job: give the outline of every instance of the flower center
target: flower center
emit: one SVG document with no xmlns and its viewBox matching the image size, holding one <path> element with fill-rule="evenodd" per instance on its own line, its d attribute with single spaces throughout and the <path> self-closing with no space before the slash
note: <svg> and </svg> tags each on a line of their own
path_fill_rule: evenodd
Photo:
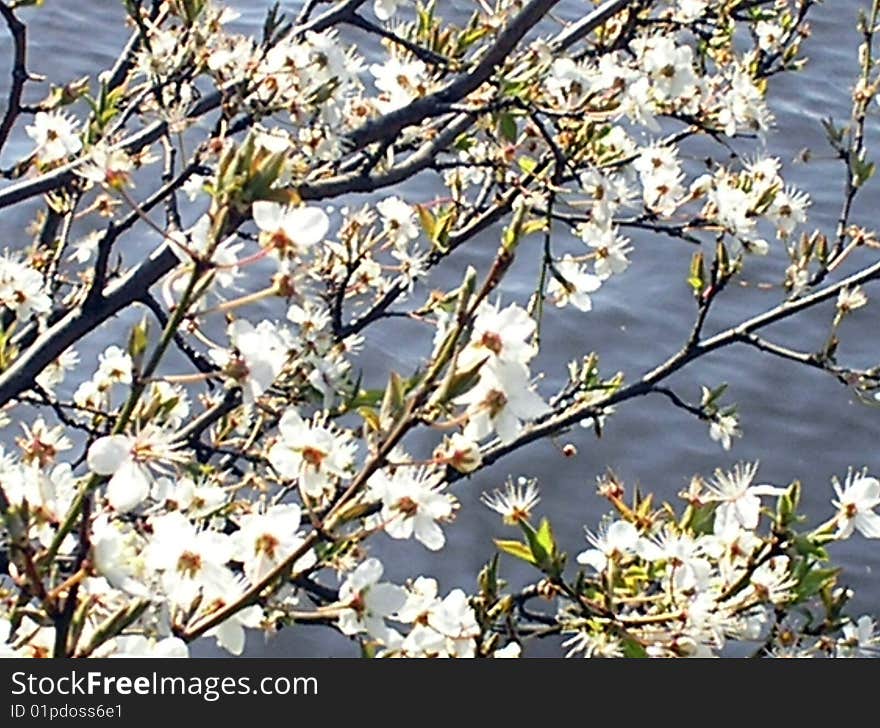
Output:
<svg viewBox="0 0 880 728">
<path fill-rule="evenodd" d="M 407 496 L 403 496 L 397 503 L 395 507 L 399 511 L 406 517 L 411 517 L 415 516 L 418 510 L 418 505 L 414 500 Z"/>
<path fill-rule="evenodd" d="M 504 392 L 500 390 L 491 390 L 487 395 L 483 403 L 490 412 L 490 416 L 495 417 L 506 406 L 508 399 Z"/>
<path fill-rule="evenodd" d="M 480 342 L 482 346 L 488 349 L 497 355 L 500 355 L 503 347 L 503 343 L 500 334 L 486 331 L 483 335 Z"/>
<path fill-rule="evenodd" d="M 189 551 L 184 551 L 178 559 L 177 571 L 191 578 L 195 578 L 202 566 L 202 560 L 200 555 Z"/>
<path fill-rule="evenodd" d="M 270 558 L 274 557 L 276 550 L 278 547 L 280 542 L 276 537 L 271 534 L 265 533 L 257 538 L 255 544 L 255 549 L 256 553 L 264 553 Z"/>
<path fill-rule="evenodd" d="M 282 230 L 277 230 L 270 235 L 269 240 L 270 246 L 275 249 L 281 251 L 294 247 L 294 241 Z"/>
<path fill-rule="evenodd" d="M 326 453 L 314 447 L 304 447 L 301 453 L 302 459 L 309 465 L 319 470 L 324 460 L 326 457 Z"/>
</svg>

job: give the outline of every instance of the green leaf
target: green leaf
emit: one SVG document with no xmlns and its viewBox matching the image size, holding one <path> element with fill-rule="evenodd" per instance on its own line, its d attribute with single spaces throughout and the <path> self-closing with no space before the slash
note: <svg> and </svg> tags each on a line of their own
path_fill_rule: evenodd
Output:
<svg viewBox="0 0 880 728">
<path fill-rule="evenodd" d="M 384 394 L 384 390 L 378 389 L 361 389 L 351 397 L 347 404 L 347 409 L 357 409 L 360 407 L 366 407 L 371 408 L 378 407 L 382 401 Z"/>
<path fill-rule="evenodd" d="M 436 219 L 424 205 L 416 205 L 419 218 L 423 228 L 429 239 L 434 240 L 435 238 L 436 226 Z"/>
<path fill-rule="evenodd" d="M 497 553 L 483 568 L 478 575 L 478 583 L 480 591 L 488 603 L 494 602 L 497 598 L 501 585 L 498 578 L 498 571 L 500 562 L 500 558 Z"/>
<path fill-rule="evenodd" d="M 800 481 L 794 481 L 781 497 L 777 500 L 776 519 L 779 527 L 784 528 L 796 520 L 798 507 L 800 498 Z"/>
<path fill-rule="evenodd" d="M 382 430 L 379 416 L 375 409 L 369 407 L 363 406 L 356 409 L 356 410 L 371 430 L 376 431 Z"/>
<path fill-rule="evenodd" d="M 532 174 L 537 167 L 537 161 L 530 157 L 525 156 L 517 157 L 517 163 L 521 170 L 527 174 Z"/>
<path fill-rule="evenodd" d="M 830 117 L 821 121 L 830 145 L 835 149 L 839 150 L 842 148 L 845 131 L 842 127 L 837 127 L 834 122 L 833 118 Z"/>
<path fill-rule="evenodd" d="M 817 594 L 824 588 L 835 580 L 839 570 L 834 568 L 825 569 L 815 568 L 811 568 L 801 577 L 796 589 L 796 593 L 799 601 L 804 601 Z"/>
<path fill-rule="evenodd" d="M 714 520 L 716 507 L 715 504 L 708 504 L 693 509 L 693 512 L 689 524 L 690 529 L 697 535 L 711 534 L 714 530 Z"/>
<path fill-rule="evenodd" d="M 829 561 L 829 555 L 826 549 L 816 540 L 805 535 L 801 535 L 794 538 L 794 545 L 795 549 L 801 556 L 812 557 L 820 561 Z"/>
<path fill-rule="evenodd" d="M 716 408 L 718 403 L 725 393 L 728 387 L 728 384 L 724 383 L 717 387 L 707 391 L 704 395 L 701 403 L 703 407 L 711 409 L 712 408 Z"/>
<path fill-rule="evenodd" d="M 518 128 L 516 119 L 511 113 L 503 113 L 499 116 L 498 125 L 498 130 L 503 139 L 504 139 L 510 143 L 516 143 L 518 136 Z"/>
<path fill-rule="evenodd" d="M 553 570 L 556 562 L 556 544 L 550 522 L 545 518 L 541 522 L 537 531 L 526 521 L 520 521 L 519 524 L 525 534 L 534 562 L 541 569 L 547 571 Z"/>
<path fill-rule="evenodd" d="M 533 565 L 537 564 L 528 545 L 518 541 L 511 540 L 493 539 L 496 546 L 499 550 Z"/>
<path fill-rule="evenodd" d="M 622 644 L 624 657 L 629 658 L 647 658 L 648 655 L 644 647 L 632 638 L 623 640 Z"/>
<path fill-rule="evenodd" d="M 707 280 L 703 251 L 697 251 L 692 257 L 689 274 L 687 281 L 693 290 L 695 295 L 699 296 L 705 288 Z"/>
<path fill-rule="evenodd" d="M 875 164 L 863 158 L 854 158 L 852 164 L 852 169 L 854 177 L 854 183 L 855 187 L 861 187 L 873 176 L 876 170 Z"/>
<path fill-rule="evenodd" d="M 543 518 L 536 533 L 536 538 L 541 547 L 550 555 L 555 555 L 556 551 L 556 544 L 551 524 L 546 518 Z"/>
<path fill-rule="evenodd" d="M 540 218 L 527 221 L 522 227 L 522 235 L 525 236 L 538 232 L 544 231 L 547 226 L 547 222 L 546 218 Z"/>
<path fill-rule="evenodd" d="M 406 395 L 406 381 L 396 372 L 392 371 L 389 380 L 383 399 L 380 410 L 379 415 L 380 422 L 385 423 L 394 421 L 400 413 L 402 411 Z"/>
<path fill-rule="evenodd" d="M 133 326 L 129 336 L 128 346 L 128 350 L 136 369 L 140 369 L 140 364 L 146 351 L 149 341 L 149 322 L 145 317 L 140 323 Z"/>
<path fill-rule="evenodd" d="M 437 249 L 444 253 L 448 251 L 447 243 L 449 239 L 449 235 L 456 218 L 456 214 L 454 208 L 450 208 L 438 217 L 435 231 L 431 239 Z"/>
<path fill-rule="evenodd" d="M 475 365 L 465 370 L 456 372 L 451 378 L 446 393 L 446 400 L 456 399 L 467 392 L 475 386 L 479 379 L 479 370 L 487 359 L 483 358 L 478 361 Z"/>
</svg>

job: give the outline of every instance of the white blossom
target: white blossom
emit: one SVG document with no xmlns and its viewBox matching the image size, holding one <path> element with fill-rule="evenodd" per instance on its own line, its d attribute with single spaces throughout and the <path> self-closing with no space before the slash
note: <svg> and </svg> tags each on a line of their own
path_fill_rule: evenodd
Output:
<svg viewBox="0 0 880 728">
<path fill-rule="evenodd" d="M 439 523 L 450 520 L 457 505 L 455 497 L 443 492 L 442 473 L 419 468 L 399 467 L 391 474 L 382 469 L 369 479 L 369 490 L 373 497 L 381 500 L 382 509 L 379 515 L 384 531 L 393 539 L 406 539 L 413 537 L 429 549 L 435 551 L 441 549 L 445 543 L 445 537 Z"/>
<path fill-rule="evenodd" d="M 87 461 L 89 468 L 97 475 L 110 476 L 106 486 L 107 500 L 114 509 L 123 513 L 135 509 L 148 497 L 152 486 L 153 478 L 151 470 L 161 469 L 162 465 L 180 458 L 176 451 L 178 446 L 173 443 L 168 433 L 151 426 L 147 426 L 135 435 L 110 435 L 98 439 L 89 447 Z"/>
<path fill-rule="evenodd" d="M 596 572 L 603 572 L 607 567 L 608 563 L 624 556 L 634 554 L 639 541 L 638 530 L 630 522 L 619 520 L 601 527 L 597 535 L 587 531 L 587 540 L 593 547 L 578 554 L 576 559 L 579 564 L 591 566 Z"/>
<path fill-rule="evenodd" d="M 385 620 L 403 607 L 407 599 L 406 591 L 401 587 L 385 582 L 379 582 L 384 570 L 380 560 L 373 558 L 369 558 L 360 564 L 348 577 L 339 589 L 339 603 L 344 607 L 339 611 L 338 622 L 340 630 L 345 634 L 351 635 L 365 633 L 371 638 L 386 643 L 394 639 L 392 631 L 386 624 Z"/>
<path fill-rule="evenodd" d="M 37 144 L 35 153 L 41 164 L 47 164 L 65 159 L 78 153 L 82 148 L 82 142 L 76 131 L 76 122 L 70 117 L 60 112 L 51 112 L 39 111 L 35 114 L 33 124 L 26 126 L 26 133 Z"/>
<path fill-rule="evenodd" d="M 271 447 L 268 454 L 269 461 L 282 477 L 299 480 L 300 487 L 309 497 L 320 498 L 334 487 L 334 480 L 348 477 L 354 461 L 354 447 L 348 434 L 323 423 L 317 418 L 311 422 L 303 419 L 295 410 L 289 409 L 284 413 L 279 424 L 280 440 Z"/>
<path fill-rule="evenodd" d="M 503 489 L 497 489 L 491 493 L 483 493 L 480 500 L 489 508 L 502 516 L 505 523 L 512 524 L 529 520 L 532 512 L 540 501 L 539 490 L 534 479 L 522 478 L 516 482 L 509 480 Z"/>
<path fill-rule="evenodd" d="M 548 294 L 557 307 L 563 307 L 569 304 L 584 312 L 590 311 L 592 307 L 592 302 L 589 294 L 601 288 L 601 279 L 597 276 L 586 272 L 570 255 L 566 255 L 563 259 L 555 263 L 556 274 L 552 278 L 548 287 Z"/>
<path fill-rule="evenodd" d="M 836 497 L 831 503 L 838 509 L 836 538 L 843 539 L 849 538 L 855 529 L 868 538 L 880 538 L 880 516 L 873 510 L 880 505 L 880 481 L 864 472 L 858 473 L 850 471 L 842 485 L 836 477 L 832 482 Z"/>
<path fill-rule="evenodd" d="M 755 529 L 758 524 L 761 503 L 760 496 L 778 496 L 785 493 L 785 489 L 766 484 L 758 485 L 752 484 L 757 471 L 757 463 L 747 464 L 738 462 L 732 471 L 726 472 L 717 468 L 714 481 L 708 484 L 709 500 L 718 503 L 715 514 L 715 531 L 720 532 L 728 523 L 735 522 L 747 529 Z"/>
<path fill-rule="evenodd" d="M 709 433 L 712 440 L 720 443 L 724 450 L 729 450 L 732 445 L 733 438 L 741 435 L 738 418 L 732 414 L 726 415 L 718 415 L 710 420 Z"/>
<path fill-rule="evenodd" d="M 250 513 L 241 517 L 238 522 L 239 529 L 231 536 L 234 548 L 233 557 L 243 563 L 245 574 L 252 583 L 258 583 L 282 562 L 302 545 L 304 539 L 298 534 L 301 518 L 301 508 L 295 504 L 274 505 L 261 513 Z M 304 558 L 299 559 L 294 568 L 299 571 L 314 563 L 314 555 L 310 550 Z"/>
<path fill-rule="evenodd" d="M 325 212 L 318 207 L 288 207 L 275 202 L 259 201 L 253 204 L 254 220 L 260 231 L 260 241 L 263 246 L 279 254 L 286 253 L 301 255 L 315 245 L 323 241 L 329 232 L 330 222 Z"/>
<path fill-rule="evenodd" d="M 528 371 L 523 364 L 496 361 L 485 364 L 480 370 L 479 382 L 469 391 L 455 401 L 466 406 L 468 421 L 463 433 L 469 439 L 479 443 L 494 431 L 504 443 L 513 442 L 522 430 L 525 422 L 533 420 L 547 413 L 550 409 L 530 384 Z"/>
</svg>

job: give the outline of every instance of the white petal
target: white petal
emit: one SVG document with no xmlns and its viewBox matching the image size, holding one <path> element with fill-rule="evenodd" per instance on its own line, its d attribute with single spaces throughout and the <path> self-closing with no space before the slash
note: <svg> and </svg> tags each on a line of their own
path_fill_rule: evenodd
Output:
<svg viewBox="0 0 880 728">
<path fill-rule="evenodd" d="M 284 207 L 278 203 L 266 201 L 258 201 L 253 204 L 252 212 L 254 220 L 259 229 L 265 232 L 273 233 L 279 230 L 284 216 Z"/>
<path fill-rule="evenodd" d="M 285 221 L 285 229 L 289 237 L 298 244 L 307 247 L 317 244 L 325 239 L 329 230 L 330 222 L 325 212 L 319 208 L 313 207 L 302 207 L 291 210 L 287 215 Z"/>
<path fill-rule="evenodd" d="M 734 504 L 725 502 L 718 505 L 715 512 L 713 532 L 717 534 L 723 533 L 730 528 L 734 528 L 738 529 L 740 525 Z"/>
<path fill-rule="evenodd" d="M 734 507 L 737 515 L 737 519 L 742 526 L 747 529 L 752 530 L 756 528 L 758 524 L 760 515 L 760 499 L 756 496 L 745 495 L 735 500 Z"/>
<path fill-rule="evenodd" d="M 229 618 L 213 630 L 212 633 L 215 637 L 219 646 L 236 656 L 241 655 L 244 649 L 245 643 L 245 630 L 235 618 Z"/>
<path fill-rule="evenodd" d="M 397 7 L 397 0 L 374 0 L 374 12 L 377 18 L 382 21 L 388 21 L 395 14 Z"/>
<path fill-rule="evenodd" d="M 90 446 L 87 457 L 88 466 L 95 473 L 101 475 L 113 475 L 130 456 L 132 445 L 132 438 L 124 435 L 111 435 L 97 440 Z"/>
<path fill-rule="evenodd" d="M 399 512 L 392 512 L 388 518 L 383 510 L 383 519 L 385 519 L 385 531 L 388 536 L 395 539 L 408 539 L 413 535 L 415 523 L 415 519 L 411 517 L 406 517 L 399 514 Z"/>
<path fill-rule="evenodd" d="M 180 639 L 176 637 L 168 637 L 158 642 L 155 646 L 153 652 L 153 656 L 167 658 L 189 658 L 188 646 Z"/>
<path fill-rule="evenodd" d="M 639 539 L 638 532 L 634 525 L 627 521 L 615 521 L 609 528 L 607 534 L 607 541 L 610 547 L 619 551 L 630 551 L 634 549 Z"/>
<path fill-rule="evenodd" d="M 133 461 L 128 461 L 118 469 L 107 485 L 106 494 L 110 505 L 118 512 L 125 513 L 137 507 L 148 497 L 151 486 L 151 482 L 144 467 Z"/>
<path fill-rule="evenodd" d="M 576 559 L 579 564 L 590 566 L 598 572 L 604 571 L 607 561 L 606 555 L 597 549 L 589 549 L 577 555 Z"/>
<path fill-rule="evenodd" d="M 262 625 L 263 619 L 263 611 L 260 606 L 254 605 L 236 613 L 235 618 L 239 623 L 246 627 L 253 628 L 258 628 Z"/>
<path fill-rule="evenodd" d="M 869 477 L 861 477 L 856 480 L 846 494 L 853 500 L 850 502 L 871 501 L 877 502 L 880 498 L 880 482 L 877 478 Z"/>
<path fill-rule="evenodd" d="M 355 594 L 371 584 L 375 584 L 381 576 L 384 570 L 382 562 L 375 558 L 368 558 L 358 566 L 355 570 L 349 577 L 347 583 L 348 586 Z"/>
<path fill-rule="evenodd" d="M 339 613 L 338 620 L 338 627 L 343 634 L 350 635 L 357 634 L 361 629 L 362 625 L 358 617 L 357 612 L 353 609 L 345 609 Z"/>
<path fill-rule="evenodd" d="M 775 486 L 768 484 L 761 484 L 750 487 L 748 493 L 758 496 L 766 495 L 771 496 L 779 496 L 786 493 L 787 489 L 783 487 Z"/>
<path fill-rule="evenodd" d="M 302 435 L 302 431 L 305 424 L 303 420 L 295 409 L 287 409 L 283 415 L 279 423 L 279 430 L 282 436 L 288 441 L 294 444 Z"/>
<path fill-rule="evenodd" d="M 435 551 L 442 549 L 445 544 L 445 536 L 440 526 L 434 521 L 428 518 L 420 517 L 415 517 L 415 538 L 430 550 Z"/>
<path fill-rule="evenodd" d="M 384 616 L 395 612 L 405 605 L 407 597 L 406 592 L 402 587 L 387 583 L 380 583 L 372 586 L 366 594 L 365 601 L 367 608 L 371 613 Z"/>
<path fill-rule="evenodd" d="M 656 561 L 662 559 L 665 555 L 662 549 L 655 543 L 649 539 L 641 538 L 638 542 L 635 549 L 637 554 L 643 559 L 647 561 Z"/>
<path fill-rule="evenodd" d="M 880 515 L 870 512 L 858 513 L 854 519 L 856 528 L 867 538 L 880 538 Z"/>
<path fill-rule="evenodd" d="M 847 539 L 852 535 L 855 525 L 855 519 L 842 517 L 838 522 L 838 528 L 835 537 L 839 540 Z"/>
<path fill-rule="evenodd" d="M 271 447 L 267 455 L 269 462 L 276 471 L 284 478 L 291 479 L 298 475 L 301 462 L 300 457 L 292 450 L 283 443 L 278 442 Z"/>
<path fill-rule="evenodd" d="M 513 659 L 521 657 L 522 649 L 519 644 L 512 642 L 504 647 L 496 650 L 495 651 L 492 656 L 497 659 Z"/>
<path fill-rule="evenodd" d="M 504 444 L 510 444 L 516 439 L 519 433 L 520 429 L 519 421 L 512 411 L 509 405 L 502 408 L 493 421 L 495 429 L 499 437 Z"/>
</svg>

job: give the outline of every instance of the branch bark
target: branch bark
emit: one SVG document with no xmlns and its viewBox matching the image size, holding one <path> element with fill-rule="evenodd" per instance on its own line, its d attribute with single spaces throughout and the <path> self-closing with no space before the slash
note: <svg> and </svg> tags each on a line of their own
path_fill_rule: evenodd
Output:
<svg viewBox="0 0 880 728">
<path fill-rule="evenodd" d="M 517 439 L 510 443 L 496 445 L 485 452 L 479 470 L 487 467 L 509 454 L 530 443 L 562 431 L 587 418 L 599 416 L 606 408 L 649 393 L 655 390 L 655 385 L 677 372 L 690 363 L 710 353 L 735 343 L 751 343 L 749 336 L 756 332 L 837 296 L 840 291 L 880 279 L 880 263 L 876 263 L 838 282 L 825 287 L 808 296 L 792 301 L 788 301 L 710 337 L 686 346 L 676 354 L 645 374 L 637 381 L 598 401 L 570 407 L 554 413 L 525 430 Z M 446 480 L 454 482 L 467 476 L 461 473 L 451 472 Z"/>
<path fill-rule="evenodd" d="M 7 101 L 7 107 L 0 125 L 0 153 L 7 141 L 18 116 L 21 111 L 21 102 L 24 86 L 29 77 L 26 69 L 27 51 L 26 26 L 17 17 L 9 6 L 5 3 L 0 3 L 0 13 L 5 21 L 13 40 L 13 63 L 11 73 L 11 85 Z"/>
</svg>

